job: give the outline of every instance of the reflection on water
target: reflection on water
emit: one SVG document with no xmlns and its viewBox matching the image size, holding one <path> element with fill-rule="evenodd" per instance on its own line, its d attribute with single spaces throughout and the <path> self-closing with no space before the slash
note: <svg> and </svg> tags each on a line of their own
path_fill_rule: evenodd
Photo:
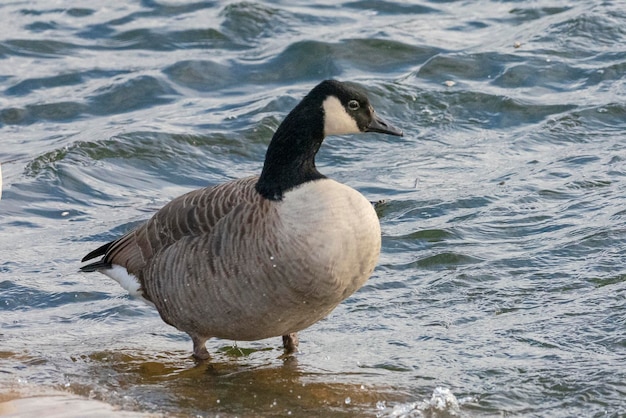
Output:
<svg viewBox="0 0 626 418">
<path fill-rule="evenodd" d="M 377 402 L 394 402 L 406 398 L 406 394 L 397 393 L 393 387 L 384 385 L 375 387 L 345 382 L 343 377 L 303 370 L 299 367 L 297 355 L 278 358 L 268 363 L 246 362 L 246 354 L 236 347 L 230 347 L 211 361 L 192 365 L 187 353 L 163 352 L 154 357 L 142 356 L 136 353 L 104 352 L 93 353 L 76 361 L 85 362 L 90 375 L 97 380 L 106 380 L 115 375 L 115 388 L 108 388 L 122 394 L 129 399 L 140 399 L 143 406 L 154 412 L 183 410 L 187 413 L 233 415 L 265 414 L 283 416 L 294 414 L 300 416 L 315 415 L 324 410 L 326 416 L 352 416 L 375 411 Z M 93 388 L 80 387 L 71 389 L 76 393 L 86 396 L 93 396 Z M 271 357 L 275 356 L 276 351 L 272 350 Z"/>
</svg>

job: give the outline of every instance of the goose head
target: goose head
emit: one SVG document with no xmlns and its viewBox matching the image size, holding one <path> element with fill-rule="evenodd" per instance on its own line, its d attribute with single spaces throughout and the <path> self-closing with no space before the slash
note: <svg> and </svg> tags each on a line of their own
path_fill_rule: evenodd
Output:
<svg viewBox="0 0 626 418">
<path fill-rule="evenodd" d="M 266 199 L 278 201 L 282 200 L 283 194 L 293 188 L 309 181 L 325 178 L 315 167 L 315 157 L 325 137 L 332 135 L 341 135 L 371 132 L 402 136 L 402 131 L 387 122 L 376 114 L 365 92 L 358 86 L 333 80 L 325 80 L 312 89 L 287 116 L 276 131 L 268 147 L 262 172 L 255 189 Z"/>
</svg>

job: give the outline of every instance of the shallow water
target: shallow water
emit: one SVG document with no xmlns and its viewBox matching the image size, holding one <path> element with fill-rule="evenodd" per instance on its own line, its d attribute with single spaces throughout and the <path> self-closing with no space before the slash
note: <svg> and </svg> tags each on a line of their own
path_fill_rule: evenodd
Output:
<svg viewBox="0 0 626 418">
<path fill-rule="evenodd" d="M 475 1 L 219 2 L 114 2 L 106 6 L 76 8 L 73 1 L 41 0 L 0 4 L 0 156 L 4 186 L 0 215 L 0 393 L 53 389 L 101 400 L 127 410 L 185 416 L 503 416 L 622 416 L 626 414 L 626 34 L 624 2 Z M 86 252 L 130 229 L 172 198 L 191 189 L 259 172 L 270 137 L 282 118 L 315 83 L 330 76 L 366 85 L 377 111 L 405 131 L 404 139 L 371 135 L 327 139 L 317 159 L 322 172 L 361 191 L 371 200 L 387 199 L 379 209 L 383 234 L 381 261 L 369 283 L 324 320 L 300 334 L 302 352 L 294 358 L 282 358 L 279 339 L 243 343 L 215 340 L 207 344 L 214 357 L 211 364 L 198 366 L 189 358 L 191 343 L 185 335 L 164 324 L 152 309 L 128 298 L 117 284 L 100 275 L 78 273 L 79 261 Z"/>
</svg>

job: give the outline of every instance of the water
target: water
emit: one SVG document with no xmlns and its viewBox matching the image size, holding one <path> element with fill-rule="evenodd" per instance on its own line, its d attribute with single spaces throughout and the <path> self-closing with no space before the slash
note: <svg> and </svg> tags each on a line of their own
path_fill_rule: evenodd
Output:
<svg viewBox="0 0 626 418">
<path fill-rule="evenodd" d="M 80 6 L 67 0 L 7 1 L 0 5 L 0 155 L 4 186 L 0 212 L 0 400 L 54 390 L 100 400 L 129 411 L 186 416 L 368 416 L 391 417 L 448 416 L 626 416 L 626 197 L 626 5 L 622 2 L 477 1 L 215 2 L 113 2 L 104 6 Z M 130 229 L 170 199 L 191 189 L 259 172 L 270 136 L 284 116 L 315 83 L 329 76 L 366 85 L 377 111 L 405 131 L 405 138 L 366 136 L 327 139 L 317 159 L 322 172 L 361 191 L 371 200 L 388 199 L 379 209 L 383 234 L 382 258 L 370 282 L 326 319 L 300 334 L 302 354 L 282 359 L 279 339 L 243 343 L 215 340 L 207 345 L 214 358 L 210 365 L 194 366 L 189 338 L 161 322 L 152 309 L 127 298 L 120 286 L 103 276 L 78 273 L 79 259 L 88 251 Z"/>
</svg>

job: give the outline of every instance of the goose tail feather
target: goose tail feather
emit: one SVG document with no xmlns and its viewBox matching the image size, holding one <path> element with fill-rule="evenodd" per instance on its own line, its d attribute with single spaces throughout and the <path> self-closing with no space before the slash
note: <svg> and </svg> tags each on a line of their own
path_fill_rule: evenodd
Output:
<svg viewBox="0 0 626 418">
<path fill-rule="evenodd" d="M 114 241 L 107 243 L 92 251 L 85 255 L 81 261 L 82 262 L 84 262 L 106 254 L 111 246 L 116 242 Z"/>
<path fill-rule="evenodd" d="M 96 262 L 88 264 L 79 268 L 83 272 L 92 272 L 109 269 L 113 266 L 108 262 L 101 260 Z"/>
</svg>

